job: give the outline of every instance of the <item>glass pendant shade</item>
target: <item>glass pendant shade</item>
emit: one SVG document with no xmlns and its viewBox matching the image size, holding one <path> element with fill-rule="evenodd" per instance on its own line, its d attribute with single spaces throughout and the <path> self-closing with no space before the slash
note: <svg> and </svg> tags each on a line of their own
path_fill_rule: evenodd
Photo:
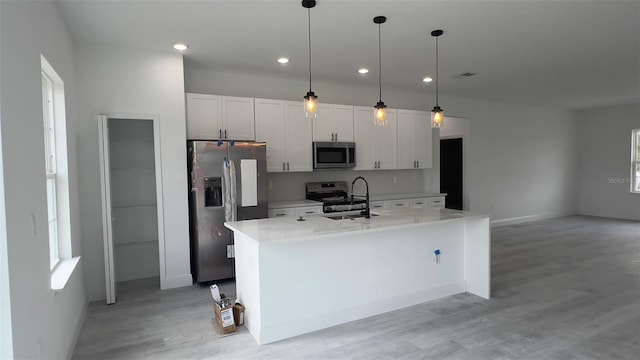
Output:
<svg viewBox="0 0 640 360">
<path fill-rule="evenodd" d="M 438 46 L 438 38 L 443 34 L 443 30 L 432 30 L 431 34 L 435 39 L 435 50 L 436 58 L 435 65 L 436 63 L 435 91 L 436 97 L 435 95 L 436 105 L 432 110 L 431 121 L 432 128 L 441 128 L 444 114 L 443 109 L 439 105 L 438 99 L 439 91 L 438 83 L 439 77 L 438 65 L 439 61 Z"/>
<path fill-rule="evenodd" d="M 374 120 L 376 125 L 385 125 L 387 124 L 386 113 L 386 109 L 385 111 L 386 105 L 382 102 L 378 102 L 376 106 L 375 105 Z"/>
<path fill-rule="evenodd" d="M 312 92 L 308 92 L 304 99 L 305 117 L 308 118 L 312 119 L 316 119 L 317 115 L 317 96 Z"/>
<path fill-rule="evenodd" d="M 307 9 L 308 17 L 308 35 L 309 77 L 309 90 L 304 97 L 305 118 L 313 120 L 317 119 L 317 108 L 318 110 L 317 98 L 318 98 L 312 90 L 311 83 L 311 72 L 312 68 L 311 55 L 311 26 L 310 9 L 316 6 L 316 0 L 302 0 L 302 6 Z"/>
<path fill-rule="evenodd" d="M 441 128 L 444 114 L 443 113 L 443 109 L 438 106 L 435 106 L 432 111 L 431 114 L 431 118 L 432 128 Z"/>
</svg>

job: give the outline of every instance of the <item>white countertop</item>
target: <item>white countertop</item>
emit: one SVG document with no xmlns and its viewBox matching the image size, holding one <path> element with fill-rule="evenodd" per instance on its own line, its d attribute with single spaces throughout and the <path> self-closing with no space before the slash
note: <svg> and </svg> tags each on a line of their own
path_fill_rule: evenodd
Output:
<svg viewBox="0 0 640 360">
<path fill-rule="evenodd" d="M 352 220 L 334 220 L 318 215 L 305 217 L 305 221 L 300 221 L 295 217 L 288 217 L 250 220 L 231 222 L 225 222 L 225 226 L 233 231 L 240 232 L 257 241 L 259 245 L 305 241 L 331 237 L 341 234 L 353 234 L 397 227 L 408 227 L 426 224 L 436 224 L 442 222 L 476 218 L 488 218 L 488 215 L 473 214 L 469 212 L 446 209 L 422 208 L 417 209 L 411 208 L 403 208 L 401 209 L 386 209 L 373 211 L 377 216 L 372 216 L 371 219 L 360 218 Z"/>
<path fill-rule="evenodd" d="M 405 199 L 418 198 L 422 198 L 437 197 L 446 196 L 446 193 L 436 193 L 427 192 L 423 193 L 412 193 L 392 194 L 370 195 L 370 201 L 377 201 L 396 200 Z"/>
<path fill-rule="evenodd" d="M 317 206 L 322 206 L 322 202 L 309 200 L 294 200 L 290 201 L 286 201 L 268 202 L 268 208 L 271 209 L 289 208 L 294 207 Z"/>
</svg>

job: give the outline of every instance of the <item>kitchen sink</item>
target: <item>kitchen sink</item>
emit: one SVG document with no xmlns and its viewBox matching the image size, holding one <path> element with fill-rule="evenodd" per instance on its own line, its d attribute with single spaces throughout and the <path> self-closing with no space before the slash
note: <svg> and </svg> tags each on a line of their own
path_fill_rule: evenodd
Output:
<svg viewBox="0 0 640 360">
<path fill-rule="evenodd" d="M 361 214 L 351 214 L 347 215 L 342 215 L 328 216 L 327 218 L 334 220 L 353 220 L 361 218 L 365 218 L 365 215 Z M 378 214 L 371 213 L 370 216 L 372 217 L 379 216 Z"/>
</svg>

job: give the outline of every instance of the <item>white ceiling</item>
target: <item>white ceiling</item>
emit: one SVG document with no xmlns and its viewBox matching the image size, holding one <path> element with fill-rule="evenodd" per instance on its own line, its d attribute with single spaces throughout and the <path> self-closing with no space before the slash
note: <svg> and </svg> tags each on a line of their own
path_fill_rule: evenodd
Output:
<svg viewBox="0 0 640 360">
<path fill-rule="evenodd" d="M 398 90 L 432 92 L 434 85 L 420 82 L 424 76 L 434 74 L 435 43 L 429 32 L 435 28 L 446 31 L 440 39 L 440 95 L 447 96 L 574 109 L 633 102 L 640 100 L 640 1 L 603 0 L 599 1 L 501 1 L 317 0 L 318 5 L 311 10 L 313 66 L 313 78 L 377 88 L 377 27 L 372 20 L 374 16 L 385 15 L 389 19 L 382 26 L 383 91 Z M 185 66 L 222 71 L 246 72 L 303 79 L 307 77 L 307 13 L 299 0 L 166 1 L 58 0 L 74 40 L 80 43 L 110 44 L 169 52 L 173 43 L 180 40 L 191 46 L 185 54 Z M 451 77 L 464 72 L 478 73 L 473 77 L 459 80 Z M 274 60 L 280 56 L 288 56 L 292 61 L 284 67 Z M 364 66 L 372 71 L 366 76 L 357 75 L 357 69 Z"/>
</svg>

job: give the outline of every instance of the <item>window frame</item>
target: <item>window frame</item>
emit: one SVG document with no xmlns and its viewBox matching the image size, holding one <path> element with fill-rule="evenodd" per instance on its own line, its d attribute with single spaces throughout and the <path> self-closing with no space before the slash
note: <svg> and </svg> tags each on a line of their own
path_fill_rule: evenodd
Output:
<svg viewBox="0 0 640 360">
<path fill-rule="evenodd" d="M 50 76 L 43 70 L 41 71 L 42 89 L 44 149 L 47 201 L 47 216 L 50 260 L 50 271 L 54 271 L 56 267 L 61 261 L 61 252 L 58 232 L 59 226 L 58 222 L 57 177 L 56 138 L 55 134 L 56 130 L 56 119 L 54 106 L 54 83 Z"/>
<path fill-rule="evenodd" d="M 640 129 L 632 129 L 631 148 L 631 153 L 630 176 L 630 193 L 640 194 L 640 175 L 637 170 L 640 166 Z"/>
</svg>

